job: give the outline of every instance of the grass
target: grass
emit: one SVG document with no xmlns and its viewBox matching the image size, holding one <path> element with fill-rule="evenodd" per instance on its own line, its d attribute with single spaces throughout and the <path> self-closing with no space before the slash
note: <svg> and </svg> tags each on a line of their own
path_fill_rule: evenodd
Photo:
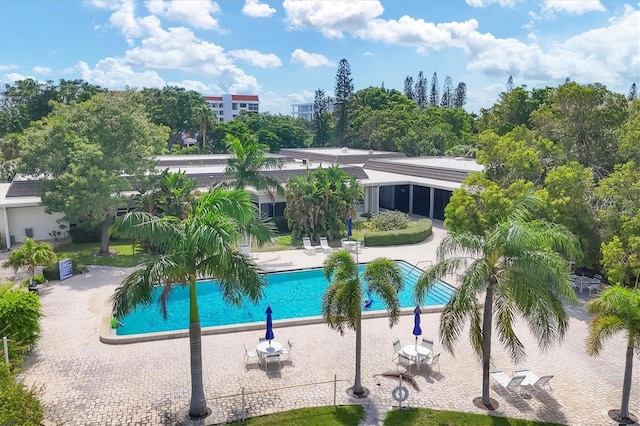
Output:
<svg viewBox="0 0 640 426">
<path fill-rule="evenodd" d="M 121 267 L 133 267 L 152 259 L 156 256 L 148 254 L 133 245 L 131 241 L 123 240 L 117 240 L 110 243 L 110 251 L 117 253 L 109 256 L 101 256 L 97 255 L 100 247 L 100 243 L 72 243 L 58 246 L 54 248 L 59 260 L 69 257 L 72 257 L 82 264 L 87 265 L 97 265 Z"/>
<path fill-rule="evenodd" d="M 486 415 L 461 412 L 433 410 L 425 408 L 416 408 L 418 409 L 395 410 L 389 411 L 385 420 L 384 425 L 396 426 L 423 425 L 452 426 L 472 425 L 477 426 L 562 426 L 559 424 L 533 421 L 529 420 Z"/>
<path fill-rule="evenodd" d="M 264 426 L 289 425 L 322 426 L 337 426 L 350 425 L 357 426 L 365 414 L 361 406 L 352 405 L 354 406 L 322 407 L 306 408 L 293 410 L 264 416 L 256 417 L 248 419 L 245 422 L 233 423 L 241 425 Z"/>
</svg>

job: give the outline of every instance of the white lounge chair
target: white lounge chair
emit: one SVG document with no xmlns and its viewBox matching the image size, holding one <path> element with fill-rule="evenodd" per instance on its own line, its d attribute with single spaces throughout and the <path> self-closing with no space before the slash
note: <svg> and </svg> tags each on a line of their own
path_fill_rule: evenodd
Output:
<svg viewBox="0 0 640 426">
<path fill-rule="evenodd" d="M 539 377 L 534 373 L 527 369 L 514 370 L 514 375 L 519 376 L 524 375 L 525 379 L 522 383 L 523 386 L 529 386 L 537 392 L 543 391 L 549 393 L 549 394 L 553 392 L 553 390 L 549 382 L 554 375 L 546 375 Z"/>
<path fill-rule="evenodd" d="M 525 375 L 518 375 L 511 377 L 506 374 L 500 370 L 490 372 L 490 376 L 501 386 L 508 391 L 509 394 L 518 396 L 523 398 L 522 384 L 526 377 Z"/>
<path fill-rule="evenodd" d="M 333 248 L 329 246 L 327 237 L 320 237 L 320 246 L 323 251 L 327 253 L 331 253 L 333 250 Z"/>
<path fill-rule="evenodd" d="M 316 247 L 312 246 L 310 237 L 303 237 L 302 242 L 303 240 L 303 248 L 306 253 L 315 254 L 316 252 Z"/>
</svg>

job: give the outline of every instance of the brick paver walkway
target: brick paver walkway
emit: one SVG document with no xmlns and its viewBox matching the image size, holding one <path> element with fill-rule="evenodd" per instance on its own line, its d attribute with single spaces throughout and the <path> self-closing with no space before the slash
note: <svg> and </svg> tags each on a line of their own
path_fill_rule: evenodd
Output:
<svg viewBox="0 0 640 426">
<path fill-rule="evenodd" d="M 29 358 L 21 379 L 28 385 L 44 385 L 41 395 L 47 421 L 60 425 L 174 425 L 188 405 L 190 388 L 188 339 L 179 339 L 123 345 L 103 345 L 98 338 L 100 316 L 106 300 L 130 270 L 91 266 L 89 273 L 52 285 L 42 291 L 42 338 Z M 396 369 L 391 360 L 393 339 L 399 337 L 404 345 L 413 342 L 411 316 L 403 316 L 397 326 L 390 330 L 385 318 L 364 320 L 363 326 L 362 377 L 372 396 L 364 401 L 351 401 L 344 392 L 352 384 L 354 365 L 354 332 L 347 332 L 343 338 L 323 324 L 275 328 L 276 340 L 292 340 L 294 365 L 285 364 L 280 372 L 268 374 L 257 368 L 244 369 L 243 344 L 254 348 L 260 331 L 203 336 L 203 349 L 205 393 L 213 413 L 207 424 L 237 419 L 241 413 L 241 392 L 244 387 L 247 413 L 252 416 L 300 407 L 329 405 L 333 403 L 334 374 L 338 379 L 338 404 L 363 403 L 367 410 L 366 424 L 378 424 L 391 404 L 391 391 L 398 382 L 380 375 Z M 526 346 L 528 357 L 522 364 L 539 374 L 554 374 L 552 395 L 541 394 L 522 400 L 507 399 L 493 386 L 491 395 L 501 403 L 495 414 L 579 425 L 614 425 L 607 417 L 608 409 L 619 408 L 623 374 L 625 343 L 623 334 L 610 339 L 599 358 L 587 357 L 584 348 L 588 320 L 582 305 L 571 309 L 571 329 L 564 343 L 545 354 L 538 350 L 534 339 L 521 323 L 518 334 Z M 415 377 L 420 391 L 410 388 L 409 405 L 480 413 L 471 402 L 481 392 L 481 368 L 471 351 L 466 332 L 455 348 L 455 357 L 444 352 L 440 360 L 441 372 L 428 373 L 425 368 Z M 325 255 L 309 255 L 299 251 L 260 253 L 258 262 L 267 270 L 320 265 Z M 389 249 L 365 248 L 360 255 L 363 262 L 382 255 L 416 261 L 434 257 L 434 240 L 420 245 Z M 515 368 L 495 338 L 494 367 L 509 372 Z M 640 415 L 640 368 L 635 368 L 630 409 Z M 422 327 L 425 336 L 437 336 L 438 314 L 423 314 Z"/>
</svg>

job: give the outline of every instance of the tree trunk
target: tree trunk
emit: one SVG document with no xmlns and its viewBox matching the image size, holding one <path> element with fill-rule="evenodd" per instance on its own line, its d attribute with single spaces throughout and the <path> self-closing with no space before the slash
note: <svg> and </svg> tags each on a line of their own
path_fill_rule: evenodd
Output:
<svg viewBox="0 0 640 426">
<path fill-rule="evenodd" d="M 191 382 L 191 396 L 189 414 L 190 418 L 200 418 L 205 417 L 207 413 L 207 409 L 203 385 L 203 371 L 201 339 L 201 327 L 199 319 L 199 314 L 197 302 L 196 283 L 196 277 L 192 274 L 190 278 L 189 292 L 190 298 L 190 321 L 189 330 L 190 352 Z"/>
<path fill-rule="evenodd" d="M 99 255 L 109 255 L 109 249 L 110 237 L 108 231 L 113 221 L 111 216 L 108 216 L 106 220 L 102 223 L 101 228 L 101 241 Z"/>
<path fill-rule="evenodd" d="M 353 393 L 358 396 L 364 395 L 364 389 L 361 382 L 361 343 L 362 345 L 361 336 L 361 315 L 359 315 L 356 331 L 355 371 L 355 378 L 353 388 Z"/>
<path fill-rule="evenodd" d="M 491 283 L 487 289 L 485 300 L 483 316 L 483 341 L 482 346 L 483 350 L 482 357 L 483 380 L 482 391 L 482 403 L 487 407 L 490 403 L 490 385 L 489 378 L 491 354 L 492 322 L 493 287 Z"/>
<path fill-rule="evenodd" d="M 629 333 L 628 342 L 628 347 L 626 351 L 626 359 L 624 376 L 623 383 L 622 401 L 621 405 L 620 414 L 619 414 L 622 419 L 627 419 L 630 417 L 629 412 L 629 402 L 631 389 L 632 375 L 633 365 L 634 343 L 631 333 Z"/>
</svg>

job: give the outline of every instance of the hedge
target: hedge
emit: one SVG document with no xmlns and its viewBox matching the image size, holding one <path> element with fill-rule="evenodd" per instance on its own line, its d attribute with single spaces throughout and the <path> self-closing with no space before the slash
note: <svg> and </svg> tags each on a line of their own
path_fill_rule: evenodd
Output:
<svg viewBox="0 0 640 426">
<path fill-rule="evenodd" d="M 0 425 L 39 426 L 43 419 L 43 412 L 42 407 L 37 397 L 35 390 L 26 388 L 24 385 L 16 381 L 14 376 L 9 371 L 3 363 L 0 367 Z"/>
<path fill-rule="evenodd" d="M 420 219 L 417 223 L 413 224 L 408 228 L 400 230 L 373 232 L 367 232 L 364 236 L 364 242 L 365 246 L 388 246 L 419 243 L 423 241 L 432 234 L 432 221 L 429 219 Z"/>
</svg>

